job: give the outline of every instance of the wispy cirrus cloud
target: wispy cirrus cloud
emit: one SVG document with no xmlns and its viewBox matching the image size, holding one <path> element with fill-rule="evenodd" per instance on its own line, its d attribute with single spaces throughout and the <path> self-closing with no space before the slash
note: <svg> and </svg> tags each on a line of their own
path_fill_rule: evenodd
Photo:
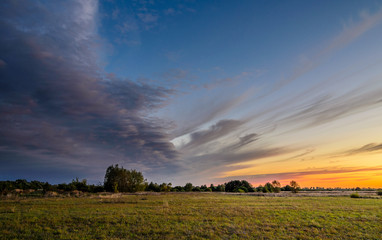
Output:
<svg viewBox="0 0 382 240">
<path fill-rule="evenodd" d="M 360 13 L 360 21 L 356 22 L 350 21 L 344 25 L 343 30 L 339 34 L 335 36 L 330 40 L 315 54 L 309 57 L 305 57 L 305 61 L 296 68 L 294 70 L 290 76 L 277 82 L 274 86 L 270 91 L 270 93 L 276 91 L 290 83 L 317 67 L 327 58 L 336 51 L 337 51 L 351 43 L 371 29 L 382 23 L 382 8 L 371 14 L 365 10 Z"/>
<path fill-rule="evenodd" d="M 337 153 L 333 153 L 335 154 L 331 156 L 334 157 L 350 156 L 354 155 L 365 154 L 371 153 L 369 154 L 376 153 L 380 153 L 382 150 L 382 144 L 378 143 L 370 143 L 359 147 L 350 149 Z"/>
<path fill-rule="evenodd" d="M 236 130 L 239 126 L 243 124 L 244 123 L 237 120 L 221 120 L 206 130 L 197 131 L 190 134 L 190 141 L 185 145 L 181 147 L 182 149 L 183 150 L 195 148 L 201 145 L 204 145 L 212 141 L 215 141 L 224 136 Z"/>
<path fill-rule="evenodd" d="M 367 86 L 363 86 L 362 88 L 358 88 L 338 96 L 331 96 L 329 95 L 315 99 L 311 102 L 303 103 L 304 105 L 298 107 L 299 111 L 294 112 L 293 114 L 282 119 L 280 121 L 299 123 L 303 127 L 312 127 L 324 124 L 352 114 L 382 105 L 381 98 L 382 88 L 377 85 L 375 88 L 371 89 Z"/>
</svg>

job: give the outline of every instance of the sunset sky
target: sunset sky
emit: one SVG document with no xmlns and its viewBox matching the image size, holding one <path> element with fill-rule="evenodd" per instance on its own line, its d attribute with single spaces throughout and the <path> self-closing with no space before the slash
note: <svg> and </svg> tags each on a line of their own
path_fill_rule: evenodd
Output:
<svg viewBox="0 0 382 240">
<path fill-rule="evenodd" d="M 141 171 L 149 182 L 170 182 L 175 186 L 191 182 L 195 185 L 226 182 L 235 179 L 246 179 L 255 186 L 277 179 L 284 185 L 293 179 L 303 186 L 342 187 L 382 187 L 382 2 L 377 0 L 307 1 L 119 1 L 31 1 L 5 0 L 0 2 L 0 180 L 29 179 L 55 183 L 68 182 L 77 177 L 93 183 L 103 182 L 106 168 L 113 164 Z"/>
</svg>

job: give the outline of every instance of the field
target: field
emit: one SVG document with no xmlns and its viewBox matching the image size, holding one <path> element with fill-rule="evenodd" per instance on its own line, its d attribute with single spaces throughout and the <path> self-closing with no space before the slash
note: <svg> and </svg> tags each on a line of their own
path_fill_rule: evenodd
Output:
<svg viewBox="0 0 382 240">
<path fill-rule="evenodd" d="M 167 194 L 106 195 L 93 195 L 85 197 L 65 197 L 10 199 L 0 199 L 0 239 L 334 239 L 382 239 L 382 198 L 363 198 L 355 199 L 348 196 L 303 196 L 297 195 L 282 197 L 224 194 L 212 193 L 169 193 Z"/>
</svg>

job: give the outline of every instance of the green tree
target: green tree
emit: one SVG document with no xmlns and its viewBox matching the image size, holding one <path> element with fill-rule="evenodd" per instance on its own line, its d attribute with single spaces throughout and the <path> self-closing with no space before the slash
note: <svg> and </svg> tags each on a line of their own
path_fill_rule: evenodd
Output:
<svg viewBox="0 0 382 240">
<path fill-rule="evenodd" d="M 162 183 L 160 186 L 160 191 L 163 192 L 167 192 L 171 191 L 172 187 L 172 184 L 170 183 L 166 184 L 168 183 Z"/>
<path fill-rule="evenodd" d="M 216 191 L 220 192 L 224 192 L 225 190 L 225 185 L 224 184 L 220 184 L 216 187 Z"/>
<path fill-rule="evenodd" d="M 146 189 L 146 191 L 159 192 L 160 192 L 160 186 L 156 183 L 150 182 L 150 185 L 149 183 Z"/>
<path fill-rule="evenodd" d="M 273 187 L 271 183 L 267 182 L 264 186 L 262 190 L 264 193 L 269 193 L 274 192 L 274 191 Z"/>
<path fill-rule="evenodd" d="M 225 184 L 225 191 L 228 192 L 238 192 L 238 191 L 240 188 L 246 192 L 251 191 L 249 192 L 253 192 L 254 191 L 250 183 L 249 183 L 245 180 L 239 181 L 241 180 L 233 180 Z"/>
<path fill-rule="evenodd" d="M 187 193 L 188 192 L 192 191 L 193 187 L 192 183 L 186 183 L 185 187 L 184 185 L 184 189 Z"/>
<path fill-rule="evenodd" d="M 132 192 L 143 191 L 145 187 L 145 180 L 141 172 L 134 170 L 127 170 L 122 167 L 120 168 L 118 164 L 114 166 L 112 165 L 107 168 L 104 181 L 104 187 L 106 191 L 113 192 Z"/>
</svg>

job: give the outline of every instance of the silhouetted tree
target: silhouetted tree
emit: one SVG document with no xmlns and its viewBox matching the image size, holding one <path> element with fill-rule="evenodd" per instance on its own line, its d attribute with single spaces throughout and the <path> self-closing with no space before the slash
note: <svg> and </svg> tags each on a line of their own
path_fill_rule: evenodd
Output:
<svg viewBox="0 0 382 240">
<path fill-rule="evenodd" d="M 278 193 L 281 191 L 281 185 L 279 181 L 275 180 L 273 182 L 272 180 L 273 192 Z"/>
<path fill-rule="evenodd" d="M 283 187 L 280 189 L 283 191 L 292 191 L 292 187 L 289 185 L 287 185 Z"/>
<path fill-rule="evenodd" d="M 290 183 L 290 187 L 291 187 L 293 193 L 297 193 L 300 189 L 300 187 L 298 183 L 296 181 L 292 180 Z"/>
</svg>

